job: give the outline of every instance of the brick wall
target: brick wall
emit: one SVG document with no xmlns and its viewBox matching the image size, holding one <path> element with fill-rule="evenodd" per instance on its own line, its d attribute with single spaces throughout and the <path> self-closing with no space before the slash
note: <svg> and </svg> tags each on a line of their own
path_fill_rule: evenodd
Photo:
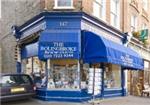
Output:
<svg viewBox="0 0 150 105">
<path fill-rule="evenodd" d="M 14 58 L 14 50 L 16 43 L 16 41 L 14 37 L 12 36 L 11 31 L 11 26 L 14 25 L 20 25 L 22 24 L 34 16 L 40 13 L 43 9 L 43 0 L 2 0 L 2 22 L 1 29 L 2 27 L 2 32 L 0 36 L 1 44 L 2 65 L 2 72 L 15 72 L 16 70 L 16 66 Z"/>
<path fill-rule="evenodd" d="M 136 3 L 135 3 L 137 6 L 138 7 L 134 6 L 134 3 L 130 3 L 132 2 L 130 0 L 126 1 L 128 0 L 123 0 L 124 4 L 123 2 L 124 6 L 124 31 L 126 32 L 130 32 L 131 30 L 130 29 L 131 17 L 134 13 L 138 18 L 138 25 L 137 26 L 138 30 L 142 29 L 142 23 L 146 23 L 149 29 L 150 29 L 150 24 L 149 20 L 150 22 L 150 17 L 148 13 L 149 11 L 146 12 L 147 17 L 146 15 L 145 17 L 143 11 L 142 13 L 143 8 L 143 4 L 141 0 L 132 0 L 138 2 Z M 150 10 L 150 1 L 148 0 L 148 6 L 149 4 L 148 10 Z"/>
<path fill-rule="evenodd" d="M 89 14 L 92 14 L 93 12 L 93 0 L 83 0 L 82 3 L 83 11 Z"/>
<path fill-rule="evenodd" d="M 2 71 L 1 66 L 2 68 L 1 61 L 1 44 L 0 47 L 0 73 Z"/>
</svg>

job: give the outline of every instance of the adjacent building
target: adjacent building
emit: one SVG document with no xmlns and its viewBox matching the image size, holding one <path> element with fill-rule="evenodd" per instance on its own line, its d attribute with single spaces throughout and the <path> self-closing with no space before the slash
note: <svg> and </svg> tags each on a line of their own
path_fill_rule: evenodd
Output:
<svg viewBox="0 0 150 105">
<path fill-rule="evenodd" d="M 132 35 L 132 37 L 130 43 L 129 42 L 128 46 L 136 51 L 144 60 L 144 72 L 138 71 L 140 72 L 134 71 L 128 71 L 128 82 L 126 82 L 128 86 L 128 92 L 130 92 L 130 94 L 137 95 L 141 95 L 141 91 L 144 87 L 144 84 L 150 84 L 149 82 L 150 82 L 149 72 L 150 68 L 150 34 L 148 33 L 150 28 L 150 23 L 149 21 L 150 17 L 148 13 L 148 12 L 150 9 L 150 4 L 149 0 L 130 0 L 128 1 L 124 0 L 123 10 L 123 26 L 122 30 L 123 32 L 127 32 Z M 146 36 L 144 40 L 141 36 L 139 35 L 143 33 L 143 31 Z"/>
<path fill-rule="evenodd" d="M 89 100 L 93 98 L 93 94 L 97 98 L 101 98 L 119 96 L 125 96 L 128 89 L 128 81 L 127 73 L 133 70 L 141 72 L 144 70 L 144 60 L 148 62 L 150 61 L 150 51 L 147 45 L 143 44 L 148 40 L 149 36 L 145 39 L 146 35 L 142 36 L 143 40 L 129 36 L 139 32 L 136 32 L 143 29 L 149 29 L 149 18 L 147 18 L 148 14 L 144 17 L 141 13 L 141 9 L 139 11 L 136 3 L 141 6 L 141 8 L 145 8 L 144 3 L 134 0 L 129 1 L 123 0 L 14 0 L 2 0 L 2 9 L 5 13 L 2 12 L 2 34 L 0 38 L 3 39 L 1 43 L 2 49 L 2 72 L 11 72 L 26 73 L 32 76 L 38 87 L 37 92 L 37 96 L 39 99 L 53 101 L 76 101 L 80 102 Z M 139 12 L 135 15 L 139 16 L 140 24 L 132 15 L 132 13 L 136 13 L 134 9 Z M 139 29 L 135 27 L 142 25 Z M 149 68 L 149 63 L 146 63 L 147 67 Z M 136 49 L 139 48 L 140 52 Z M 129 10 L 133 8 L 133 11 Z"/>
</svg>

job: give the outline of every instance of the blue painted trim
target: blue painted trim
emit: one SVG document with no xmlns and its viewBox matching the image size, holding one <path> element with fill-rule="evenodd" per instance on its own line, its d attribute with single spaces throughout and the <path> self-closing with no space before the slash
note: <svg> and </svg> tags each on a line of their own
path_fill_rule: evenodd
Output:
<svg viewBox="0 0 150 105">
<path fill-rule="evenodd" d="M 16 71 L 17 73 L 21 73 L 21 62 L 18 62 L 17 60 L 16 65 Z"/>
<path fill-rule="evenodd" d="M 20 30 L 27 27 L 28 26 L 29 26 L 28 29 L 32 27 L 34 26 L 32 25 L 35 25 L 42 21 L 47 20 L 49 18 L 55 18 L 53 19 L 58 18 L 62 18 L 60 19 L 65 18 L 73 18 L 71 19 L 75 18 L 79 18 L 80 19 L 81 18 L 83 13 L 81 12 L 41 12 L 41 13 L 32 18 L 19 27 L 19 31 Z M 39 21 L 37 21 L 37 20 L 41 19 L 39 18 L 43 18 Z"/>
<path fill-rule="evenodd" d="M 107 28 L 108 30 L 104 30 L 106 31 L 110 30 L 120 35 L 120 38 L 123 39 L 124 33 L 123 33 L 120 31 L 111 26 L 100 20 L 95 18 L 95 17 L 89 15 L 89 14 L 82 12 L 41 12 L 41 13 L 31 19 L 23 24 L 23 25 L 20 26 L 19 29 L 20 30 L 28 26 L 28 27 L 29 28 L 25 29 L 26 30 L 30 28 L 31 28 L 37 24 L 42 21 L 46 21 L 51 18 L 58 19 L 58 18 L 61 19 L 66 19 L 64 18 L 69 19 L 79 19 L 79 21 L 83 20 L 89 23 L 89 22 L 94 25 L 97 25 L 92 23 L 92 22 L 89 21 L 94 21 L 94 22 L 99 24 Z M 37 21 L 38 19 L 42 18 L 41 20 Z M 80 27 L 79 27 L 80 29 L 82 28 Z"/>
<path fill-rule="evenodd" d="M 74 91 L 73 89 L 73 91 L 69 90 L 50 90 L 42 89 L 38 89 L 37 92 L 37 96 L 35 96 L 39 99 L 49 101 L 59 101 L 74 102 L 82 102 L 90 100 L 92 97 L 91 95 L 87 94 L 86 89 L 78 90 Z"/>
<path fill-rule="evenodd" d="M 104 91 L 104 98 L 114 97 L 121 96 L 122 96 L 122 88 L 118 88 L 110 89 L 105 88 Z"/>
<path fill-rule="evenodd" d="M 67 90 L 52 90 L 42 89 L 38 89 L 37 92 L 36 98 L 41 99 L 39 100 L 50 101 L 54 101 L 69 102 L 83 102 L 88 101 L 92 99 L 92 95 L 87 93 L 87 90 L 85 89 L 75 91 Z M 96 100 L 98 98 L 109 98 L 115 97 L 122 96 L 122 90 L 121 88 L 111 89 L 106 89 L 105 87 L 104 91 L 104 95 L 105 96 L 101 97 L 101 95 L 97 95 L 95 96 Z"/>
</svg>

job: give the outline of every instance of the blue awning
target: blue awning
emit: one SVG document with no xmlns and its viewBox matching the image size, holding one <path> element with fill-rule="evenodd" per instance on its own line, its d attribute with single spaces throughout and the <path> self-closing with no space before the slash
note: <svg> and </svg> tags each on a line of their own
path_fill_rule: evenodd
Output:
<svg viewBox="0 0 150 105">
<path fill-rule="evenodd" d="M 124 67 L 124 68 L 131 69 L 136 69 L 143 70 L 144 67 L 143 60 L 139 55 L 139 54 L 132 50 L 132 49 L 125 47 L 124 46 L 111 41 L 106 39 L 101 36 L 99 36 L 91 32 L 85 31 L 84 30 L 82 35 L 83 40 L 83 44 L 82 42 L 83 50 L 83 61 L 86 63 L 96 63 L 105 62 L 120 65 Z"/>
<path fill-rule="evenodd" d="M 46 30 L 42 32 L 40 36 L 39 42 L 39 46 L 38 50 L 39 49 L 38 53 L 39 59 L 45 60 L 50 59 L 61 59 L 70 58 L 79 59 L 80 57 L 80 44 L 81 46 L 80 42 L 81 42 L 80 40 L 81 38 L 80 34 L 80 30 L 56 30 L 50 31 Z"/>
<path fill-rule="evenodd" d="M 23 47 L 22 46 L 21 53 L 21 58 L 23 59 L 35 56 L 39 55 L 38 54 L 38 42 L 34 42 L 36 43 L 32 43 Z"/>
</svg>

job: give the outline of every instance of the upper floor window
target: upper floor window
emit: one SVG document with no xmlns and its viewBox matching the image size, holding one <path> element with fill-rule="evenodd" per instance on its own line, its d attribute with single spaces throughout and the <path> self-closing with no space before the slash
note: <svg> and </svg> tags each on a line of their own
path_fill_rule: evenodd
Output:
<svg viewBox="0 0 150 105">
<path fill-rule="evenodd" d="M 119 0 L 111 0 L 111 9 L 110 13 L 111 17 L 111 25 L 119 29 L 120 27 L 120 8 L 119 10 L 120 5 Z"/>
<path fill-rule="evenodd" d="M 146 23 L 143 23 L 142 25 L 142 29 L 147 29 L 147 27 Z"/>
<path fill-rule="evenodd" d="M 106 15 L 105 17 L 106 11 L 106 7 L 105 0 L 94 0 L 93 5 L 93 15 L 96 17 L 101 19 L 105 21 Z"/>
<path fill-rule="evenodd" d="M 146 12 L 148 9 L 148 0 L 143 0 L 143 7 Z"/>
<path fill-rule="evenodd" d="M 136 15 L 132 15 L 131 18 L 131 32 L 136 31 L 137 31 L 137 16 Z"/>
<path fill-rule="evenodd" d="M 55 4 L 54 9 L 73 9 L 73 0 L 55 0 Z"/>
</svg>

